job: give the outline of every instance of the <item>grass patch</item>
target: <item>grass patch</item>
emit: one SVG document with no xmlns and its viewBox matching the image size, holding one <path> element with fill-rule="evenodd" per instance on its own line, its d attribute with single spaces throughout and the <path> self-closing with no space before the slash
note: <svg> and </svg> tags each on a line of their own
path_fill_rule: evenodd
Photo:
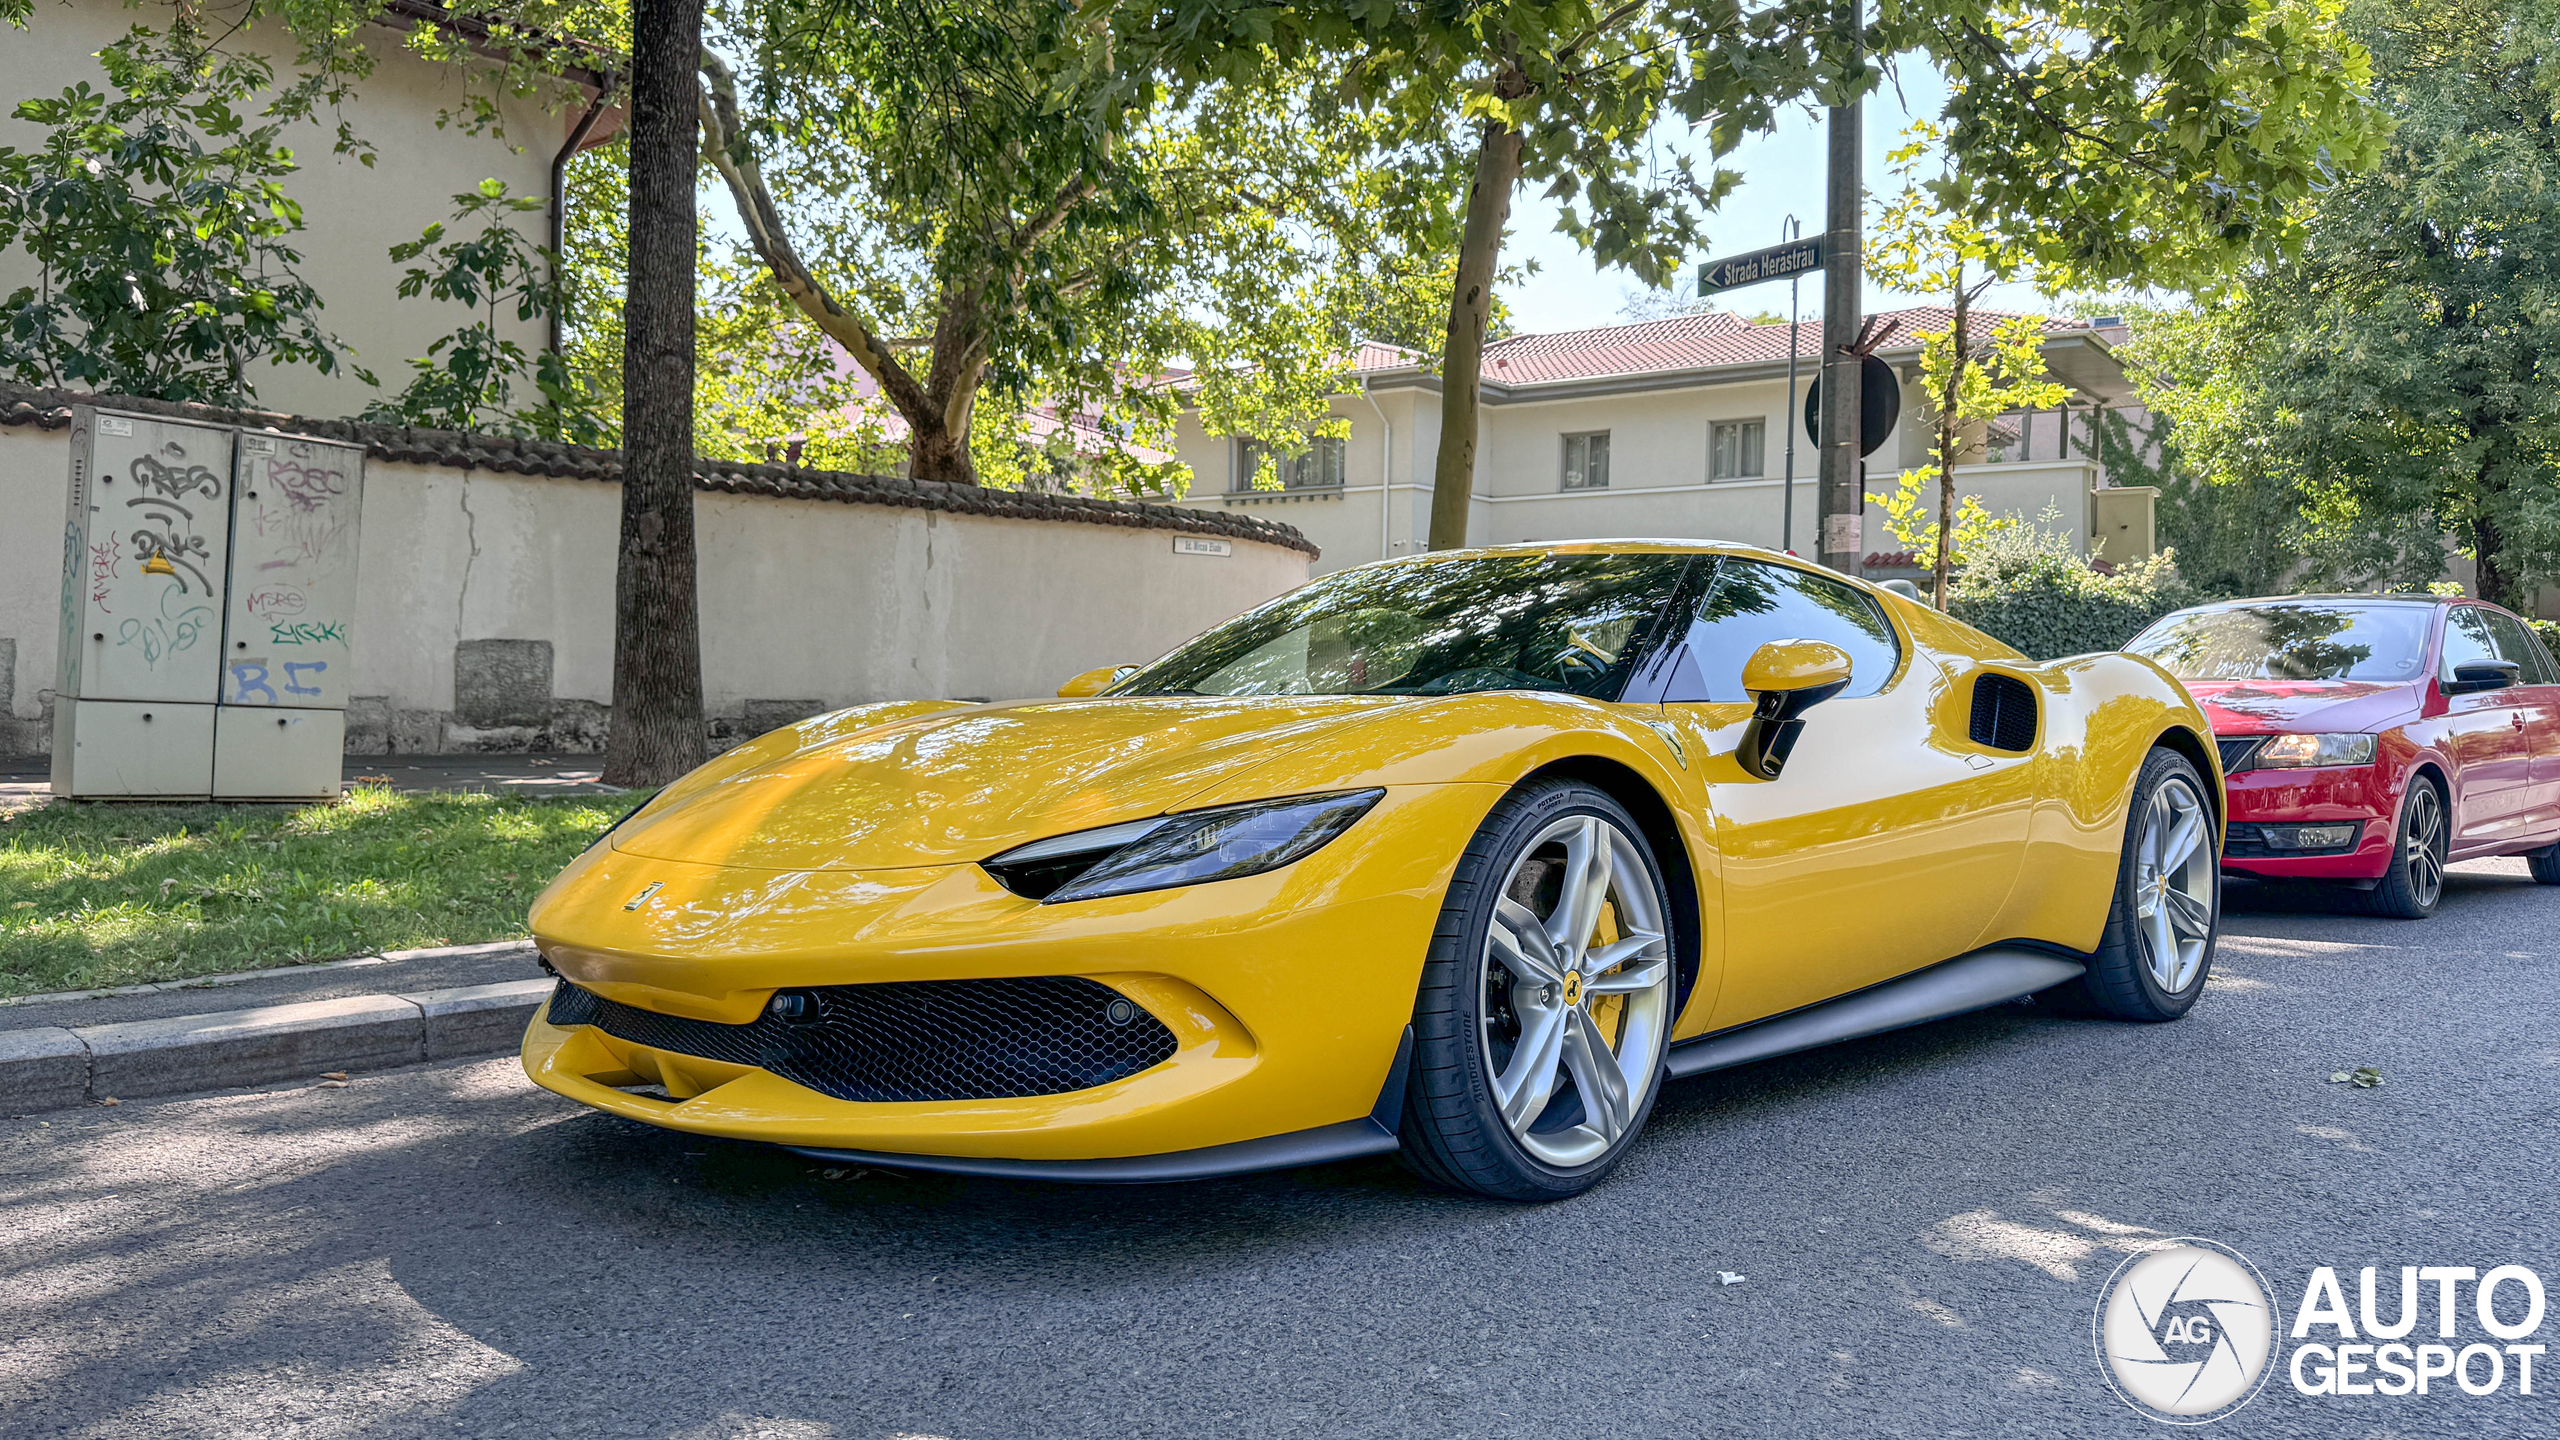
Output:
<svg viewBox="0 0 2560 1440">
<path fill-rule="evenodd" d="M 402 794 L 380 786 L 358 786 L 337 803 L 307 806 L 50 804 L 0 818 L 0 996 L 174 979 L 381 951 L 523 937 L 528 905 L 555 873 L 642 798 L 642 794 L 547 798 L 448 793 Z"/>
</svg>

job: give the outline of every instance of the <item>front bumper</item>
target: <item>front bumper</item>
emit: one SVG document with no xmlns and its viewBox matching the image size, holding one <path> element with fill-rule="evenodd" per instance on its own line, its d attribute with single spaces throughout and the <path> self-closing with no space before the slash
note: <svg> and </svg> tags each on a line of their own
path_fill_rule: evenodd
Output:
<svg viewBox="0 0 2560 1440">
<path fill-rule="evenodd" d="M 2398 791 L 2378 765 L 2242 771 L 2227 777 L 2229 835 L 2223 865 L 2231 873 L 2272 878 L 2376 880 L 2388 870 L 2397 818 Z M 2312 852 L 2287 851 L 2258 843 L 2261 827 L 2349 825 L 2355 827 L 2355 838 L 2345 847 Z"/>
<path fill-rule="evenodd" d="M 536 906 L 533 929 L 546 957 L 566 978 L 599 995 L 646 1010 L 733 1026 L 753 1021 L 776 990 L 884 982 L 1079 975 L 1111 988 L 1162 1021 L 1177 1040 L 1172 1059 L 1088 1090 L 992 1099 L 869 1101 L 837 1099 L 755 1067 L 639 1045 L 593 1026 L 553 1026 L 548 1005 L 527 1029 L 523 1064 L 535 1083 L 596 1108 L 668 1129 L 776 1144 L 851 1160 L 1012 1174 L 1156 1157 L 1162 1163 L 1060 1178 L 1160 1180 L 1392 1149 L 1392 1117 L 1377 1121 L 1446 886 L 1447 868 L 1501 791 L 1493 785 L 1394 786 L 1376 809 L 1316 855 L 1269 874 L 1174 890 L 1049 906 L 1011 895 L 973 864 L 886 871 L 763 871 L 660 860 L 599 848 L 572 866 Z M 1196 1152 L 1296 1136 L 1305 1142 L 1201 1157 Z"/>
</svg>

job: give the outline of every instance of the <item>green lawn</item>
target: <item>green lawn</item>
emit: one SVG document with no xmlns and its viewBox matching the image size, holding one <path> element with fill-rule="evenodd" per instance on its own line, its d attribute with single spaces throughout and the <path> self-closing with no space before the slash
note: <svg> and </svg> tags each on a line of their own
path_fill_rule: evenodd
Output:
<svg viewBox="0 0 2560 1440">
<path fill-rule="evenodd" d="M 0 996 L 173 979 L 395 949 L 522 937 L 529 902 L 561 867 L 643 797 L 639 794 L 556 798 L 455 794 L 400 794 L 383 787 L 356 787 L 341 803 L 306 806 L 52 804 L 0 818 Z"/>
</svg>

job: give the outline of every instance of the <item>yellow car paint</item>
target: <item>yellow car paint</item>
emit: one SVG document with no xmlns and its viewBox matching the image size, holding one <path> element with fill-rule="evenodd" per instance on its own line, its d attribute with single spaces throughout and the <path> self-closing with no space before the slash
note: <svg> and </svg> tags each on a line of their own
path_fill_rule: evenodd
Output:
<svg viewBox="0 0 2560 1440">
<path fill-rule="evenodd" d="M 732 749 L 671 787 L 562 873 L 535 903 L 531 926 L 546 958 L 568 978 L 624 1004 L 725 1024 L 752 1020 L 777 989 L 874 981 L 1076 975 L 1106 982 L 1175 1031 L 1174 1059 L 1098 1089 L 1024 1099 L 882 1103 L 841 1102 L 756 1070 L 636 1047 L 591 1027 L 530 1026 L 523 1059 L 535 1082 L 592 1106 L 678 1130 L 823 1148 L 1043 1160 L 1155 1155 L 1311 1129 L 1369 1114 L 1388 1078 L 1455 860 L 1501 795 L 1533 773 L 1565 765 L 1659 811 L 1656 860 L 1691 881 L 1694 977 L 1673 1034 L 1682 1039 L 1819 1001 L 2006 939 L 2093 948 L 2116 880 L 2132 777 L 2155 743 L 2180 744 L 2221 792 L 2206 720 L 2174 680 L 2135 656 L 2090 656 L 2041 665 L 1927 608 L 1861 584 L 1887 611 L 1903 647 L 1899 668 L 1880 692 L 1817 704 L 1779 780 L 1748 776 L 1732 758 L 1749 704 L 1612 704 L 1564 694 L 1512 691 L 1420 698 L 1108 697 L 980 705 L 905 701 L 822 716 Z M 1375 787 L 1386 797 L 1337 839 L 1289 867 L 1240 879 L 1051 906 L 1010 893 L 976 863 L 1028 842 L 1176 810 Z M 2037 689 L 2043 716 L 2034 749 L 2012 755 L 1968 739 L 1970 678 L 1989 669 Z M 1589 543 L 1509 550 L 1744 553 L 1767 564 L 1795 563 L 1745 546 Z M 1428 564 L 1485 552 L 1447 552 L 1387 564 Z"/>
</svg>

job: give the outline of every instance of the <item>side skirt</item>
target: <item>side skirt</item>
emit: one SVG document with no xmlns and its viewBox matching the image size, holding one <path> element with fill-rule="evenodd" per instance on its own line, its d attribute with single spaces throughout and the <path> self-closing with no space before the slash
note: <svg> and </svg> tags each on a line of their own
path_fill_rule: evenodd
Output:
<svg viewBox="0 0 2560 1440">
<path fill-rule="evenodd" d="M 1940 1019 L 2003 1003 L 2079 977 L 2086 969 L 2082 962 L 2022 946 L 1993 946 L 1838 999 L 1674 1045 L 1666 1058 L 1669 1076 L 1681 1078 Z"/>
</svg>

